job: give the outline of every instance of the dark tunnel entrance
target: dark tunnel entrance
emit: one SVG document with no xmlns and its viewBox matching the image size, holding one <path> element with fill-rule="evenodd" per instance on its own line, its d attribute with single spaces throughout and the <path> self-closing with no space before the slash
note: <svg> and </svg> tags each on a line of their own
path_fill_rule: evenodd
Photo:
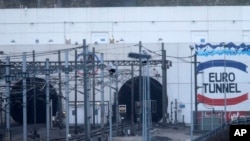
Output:
<svg viewBox="0 0 250 141">
<path fill-rule="evenodd" d="M 44 79 L 40 78 L 28 78 L 26 79 L 27 101 L 27 123 L 30 124 L 34 123 L 34 93 L 36 96 L 36 123 L 45 123 L 46 121 L 46 82 Z M 22 80 L 21 80 L 16 83 L 15 83 L 10 92 L 11 94 L 11 99 L 10 97 L 11 103 L 10 108 L 12 118 L 18 123 L 23 123 L 23 104 L 22 99 L 23 91 L 22 86 L 23 88 L 23 84 Z M 52 115 L 54 116 L 56 115 L 57 107 L 57 103 L 58 99 L 56 91 L 51 84 L 49 87 L 50 100 L 52 100 L 52 110 L 53 108 Z"/>
<path fill-rule="evenodd" d="M 152 111 L 152 122 L 159 122 L 162 118 L 162 85 L 156 80 L 152 78 L 150 78 L 150 99 L 153 101 L 151 105 Z M 131 91 L 132 79 L 131 79 L 127 81 L 126 81 L 120 89 L 119 92 L 119 105 L 126 105 L 126 113 L 125 120 L 131 120 Z M 139 101 L 139 78 L 141 77 L 134 77 L 134 104 Z M 137 122 L 137 117 L 135 107 L 134 110 L 134 122 Z"/>
</svg>

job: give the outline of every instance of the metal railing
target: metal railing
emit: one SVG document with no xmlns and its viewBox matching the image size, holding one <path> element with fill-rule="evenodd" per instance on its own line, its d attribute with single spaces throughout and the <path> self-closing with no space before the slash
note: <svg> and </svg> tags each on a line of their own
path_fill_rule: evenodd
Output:
<svg viewBox="0 0 250 141">
<path fill-rule="evenodd" d="M 250 117 L 246 117 L 242 118 L 239 118 L 230 122 L 231 123 L 227 123 L 220 126 L 209 132 L 205 133 L 205 134 L 194 139 L 191 141 L 205 141 L 209 138 L 215 136 L 228 129 L 230 125 L 235 125 L 244 124 L 242 125 L 246 124 L 250 124 Z"/>
</svg>

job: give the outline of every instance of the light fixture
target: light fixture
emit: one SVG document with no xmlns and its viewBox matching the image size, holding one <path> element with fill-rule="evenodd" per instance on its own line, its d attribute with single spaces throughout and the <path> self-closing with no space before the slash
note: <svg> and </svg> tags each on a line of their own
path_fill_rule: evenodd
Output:
<svg viewBox="0 0 250 141">
<path fill-rule="evenodd" d="M 191 50 L 191 52 L 194 48 L 194 46 L 190 45 L 189 47 Z"/>
</svg>

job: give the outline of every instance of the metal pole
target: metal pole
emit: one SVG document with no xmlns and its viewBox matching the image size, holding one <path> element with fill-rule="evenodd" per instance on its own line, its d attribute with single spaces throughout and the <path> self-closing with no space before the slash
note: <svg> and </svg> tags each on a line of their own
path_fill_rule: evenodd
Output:
<svg viewBox="0 0 250 141">
<path fill-rule="evenodd" d="M 35 71 L 34 70 L 33 81 L 34 85 L 33 83 L 34 90 L 33 88 L 34 97 L 33 100 L 34 112 L 33 110 L 34 114 L 34 133 L 36 133 L 37 133 L 36 130 L 37 117 L 36 114 L 37 116 L 36 109 L 37 111 L 36 106 L 37 106 L 36 103 L 37 100 L 36 95 L 36 74 L 35 59 L 35 50 L 33 50 L 33 67 Z M 35 134 L 35 138 L 36 138 L 36 134 Z"/>
<path fill-rule="evenodd" d="M 212 122 L 211 126 L 212 126 L 211 130 L 215 129 L 214 128 L 214 108 L 212 108 Z"/>
<path fill-rule="evenodd" d="M 148 129 L 149 121 L 149 114 L 151 114 L 149 108 L 148 109 L 149 101 L 148 103 L 150 92 L 149 83 L 149 79 L 148 62 L 150 57 L 151 59 L 151 56 L 146 54 L 147 53 L 142 54 L 134 53 L 130 53 L 129 52 L 128 57 L 133 58 L 137 58 L 135 59 L 142 58 L 146 59 L 146 64 L 143 65 L 143 78 L 142 76 L 143 82 L 143 94 L 142 96 L 143 100 L 142 104 L 143 110 L 143 116 L 142 118 L 143 122 L 142 127 L 143 125 L 142 132 L 142 140 L 144 141 L 148 141 L 149 139 L 149 127 Z M 148 81 L 148 85 L 147 83 Z"/>
<path fill-rule="evenodd" d="M 166 124 L 167 110 L 167 87 L 166 80 L 167 82 L 166 78 L 167 80 L 166 69 L 167 69 L 166 64 L 166 50 L 164 50 L 164 43 L 161 44 L 162 48 L 162 112 L 163 120 L 163 124 Z"/>
<path fill-rule="evenodd" d="M 191 57 L 190 55 L 191 61 L 191 71 L 190 86 L 190 90 L 191 88 L 190 93 L 190 99 L 191 113 L 191 122 L 190 120 L 191 125 L 189 126 L 191 126 L 190 131 L 191 129 L 190 133 L 191 132 L 190 134 L 191 138 L 192 141 L 193 137 L 193 81 L 192 83 L 193 79 L 193 67 L 192 62 L 193 64 L 192 60 L 193 62 L 192 57 L 193 57 L 192 54 L 193 48 L 189 49 L 191 50 Z"/>
<path fill-rule="evenodd" d="M 112 77 L 111 79 L 112 75 L 111 73 L 110 76 L 110 85 L 109 100 L 109 127 L 110 125 L 109 132 L 109 137 L 110 135 L 109 141 L 112 141 L 112 106 L 111 99 L 112 87 L 111 89 L 112 81 Z"/>
<path fill-rule="evenodd" d="M 70 134 L 69 133 L 69 114 L 70 116 L 69 111 L 69 74 L 68 65 L 69 67 L 68 62 L 68 50 L 66 50 L 65 53 L 65 88 L 66 104 L 66 108 L 65 106 L 66 112 L 66 141 L 69 141 Z"/>
<path fill-rule="evenodd" d="M 120 120 L 119 107 L 119 101 L 118 86 L 118 65 L 116 65 L 115 81 L 115 90 L 116 88 L 115 96 L 115 100 L 116 98 L 115 103 L 115 105 L 116 109 L 115 107 L 116 111 L 116 130 L 119 134 L 118 129 L 119 131 L 119 122 L 120 124 L 119 120 L 120 122 L 119 118 Z"/>
<path fill-rule="evenodd" d="M 143 93 L 142 90 L 142 60 L 140 56 L 139 61 L 139 101 L 141 109 L 140 107 L 139 111 L 139 115 L 138 113 L 139 118 L 137 119 L 139 119 L 138 124 L 140 125 L 142 118 L 142 109 L 143 105 L 142 94 Z M 139 42 L 139 54 L 141 54 L 142 50 L 142 44 L 140 40 Z"/>
<path fill-rule="evenodd" d="M 23 96 L 22 94 L 23 102 L 23 140 L 26 141 L 27 139 L 27 97 L 26 93 L 27 95 L 26 84 L 26 54 L 24 51 L 23 56 L 23 64 L 22 68 L 23 82 Z"/>
<path fill-rule="evenodd" d="M 89 141 L 90 139 L 90 134 L 89 117 L 89 94 L 88 87 L 89 83 L 88 74 L 88 69 L 89 71 L 87 64 L 87 59 L 88 49 L 86 45 L 86 41 L 84 38 L 83 43 L 83 60 L 84 64 L 83 73 L 84 80 L 83 78 L 84 84 L 84 116 L 85 120 L 84 121 L 85 129 L 84 127 L 86 141 Z"/>
<path fill-rule="evenodd" d="M 197 81 L 197 77 L 198 73 L 196 68 L 197 66 L 197 55 L 195 50 L 194 55 L 194 86 L 195 84 L 194 89 L 194 94 L 195 102 L 195 106 L 194 117 L 193 115 L 194 119 L 194 130 L 198 130 L 198 122 L 197 113 L 198 109 L 197 96 L 198 90 Z"/>
<path fill-rule="evenodd" d="M 6 79 L 6 94 L 7 98 L 6 111 L 6 126 L 7 132 L 11 133 L 10 132 L 10 82 L 11 84 L 10 75 L 10 58 L 8 57 L 6 57 L 6 77 L 9 77 L 7 78 Z"/>
<path fill-rule="evenodd" d="M 102 141 L 103 141 L 104 133 L 104 66 L 103 61 L 104 57 L 103 59 L 103 53 L 101 53 L 101 66 L 102 64 L 101 71 L 101 128 L 102 132 L 101 130 L 102 134 Z"/>
<path fill-rule="evenodd" d="M 142 113 L 142 141 L 146 141 L 146 130 L 147 130 L 145 119 L 146 121 L 145 111 L 146 113 L 146 105 L 145 92 L 146 94 L 145 85 L 146 87 L 145 80 L 145 68 L 143 65 L 143 71 L 142 82 L 143 86 L 141 87 L 143 87 L 142 94 L 142 108 L 143 106 Z"/>
<path fill-rule="evenodd" d="M 62 95 L 61 80 L 61 72 L 60 70 L 58 74 L 59 84 L 59 89 L 58 104 L 58 118 L 59 122 L 58 120 L 59 124 L 59 128 L 62 129 L 62 119 L 63 121 L 62 116 Z M 59 49 L 58 54 L 59 67 L 61 68 L 61 53 Z"/>
<path fill-rule="evenodd" d="M 143 141 L 148 141 L 149 139 L 149 106 L 148 91 L 149 90 L 148 87 L 147 81 L 148 77 L 147 74 L 148 76 L 147 69 L 147 65 L 148 59 L 145 65 L 144 63 L 143 70 L 143 97 L 142 95 L 143 99 Z"/>
<path fill-rule="evenodd" d="M 223 88 L 224 94 L 224 123 L 227 123 L 227 102 L 226 98 L 227 100 L 226 91 L 226 80 L 222 80 L 224 81 L 224 90 Z M 225 50 L 226 46 L 224 44 L 223 48 L 224 46 L 224 75 L 222 76 L 225 76 L 226 70 L 226 54 Z"/>
<path fill-rule="evenodd" d="M 95 104 L 95 48 L 92 48 L 92 54 L 93 52 L 92 56 L 93 54 L 92 59 L 93 57 L 92 62 L 92 68 L 93 66 L 92 74 L 93 78 L 92 79 L 92 90 L 93 104 L 93 117 L 92 115 L 93 119 L 93 126 L 95 129 L 95 116 L 96 110 L 95 112 L 96 108 L 95 110 L 96 106 L 95 108 L 96 104 L 95 106 L 96 102 Z"/>
<path fill-rule="evenodd" d="M 74 133 L 77 134 L 78 133 L 77 128 L 77 110 L 78 112 L 77 107 L 77 50 L 75 50 L 75 100 L 74 104 L 75 108 L 75 128 Z"/>
<path fill-rule="evenodd" d="M 175 99 L 174 105 L 175 105 L 174 109 L 175 107 L 174 114 L 174 122 L 176 125 L 177 121 L 177 99 Z"/>
<path fill-rule="evenodd" d="M 147 108 L 147 140 L 150 140 L 150 136 L 149 131 L 150 130 L 152 126 L 151 121 L 151 114 L 152 116 L 151 111 L 151 105 L 150 90 L 150 82 L 149 69 L 148 61 L 149 61 L 147 58 L 146 71 L 146 82 L 147 86 L 145 87 L 147 88 L 146 93 L 147 105 L 148 103 Z"/>
<path fill-rule="evenodd" d="M 131 87 L 131 134 L 134 134 L 134 67 L 132 63 L 131 68 L 131 80 L 132 78 Z"/>
<path fill-rule="evenodd" d="M 50 80 L 49 76 L 49 72 L 50 74 L 49 69 L 49 60 L 50 59 L 46 58 L 46 140 L 48 141 L 50 140 L 50 136 L 49 132 L 50 128 L 50 106 L 49 95 L 50 97 L 49 90 L 49 78 Z"/>
<path fill-rule="evenodd" d="M 50 113 L 50 126 L 52 129 L 53 125 L 53 103 L 52 98 L 50 101 L 49 99 L 50 105 L 49 104 Z"/>
</svg>

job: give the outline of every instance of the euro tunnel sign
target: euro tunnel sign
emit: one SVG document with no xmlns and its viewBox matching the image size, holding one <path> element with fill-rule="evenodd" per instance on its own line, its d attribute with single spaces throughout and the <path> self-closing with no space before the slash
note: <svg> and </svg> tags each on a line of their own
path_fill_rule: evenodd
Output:
<svg viewBox="0 0 250 141">
<path fill-rule="evenodd" d="M 126 113 L 126 105 L 119 105 L 119 113 Z"/>
<path fill-rule="evenodd" d="M 250 125 L 230 125 L 230 141 L 249 141 L 250 135 Z"/>
</svg>

